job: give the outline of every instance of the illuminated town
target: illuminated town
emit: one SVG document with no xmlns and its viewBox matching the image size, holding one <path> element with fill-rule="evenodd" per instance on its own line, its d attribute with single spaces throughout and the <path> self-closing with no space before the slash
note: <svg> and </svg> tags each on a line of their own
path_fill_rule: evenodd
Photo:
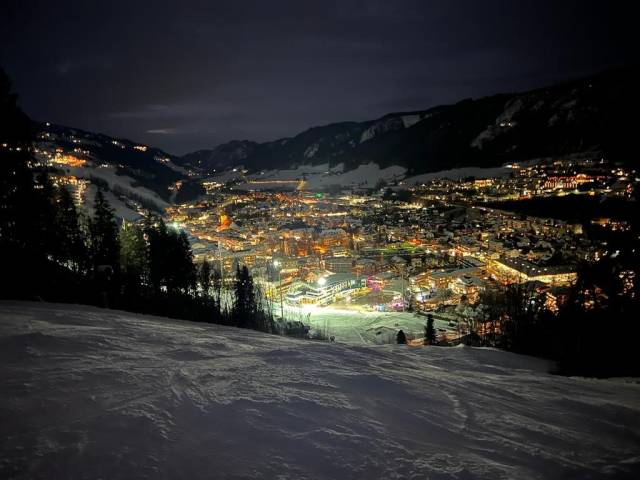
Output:
<svg viewBox="0 0 640 480">
<path fill-rule="evenodd" d="M 603 161 L 569 160 L 529 166 L 509 165 L 511 173 L 501 178 L 450 180 L 437 179 L 408 190 L 399 185 L 381 185 L 376 189 L 352 189 L 337 193 L 309 192 L 300 188 L 304 180 L 259 183 L 238 180 L 225 183 L 205 181 L 207 195 L 195 202 L 167 207 L 166 217 L 172 226 L 189 232 L 196 261 L 207 260 L 222 267 L 223 277 L 232 278 L 238 264 L 248 265 L 273 303 L 276 315 L 297 319 L 336 334 L 345 327 L 332 329 L 331 323 L 349 322 L 359 327 L 358 337 L 369 342 L 387 342 L 400 325 L 418 339 L 426 314 L 435 317 L 441 339 L 453 339 L 465 333 L 481 306 L 481 293 L 513 283 L 531 284 L 549 309 L 556 312 L 576 276 L 576 266 L 583 261 L 594 261 L 607 254 L 607 242 L 591 239 L 581 223 L 518 214 L 486 205 L 491 202 L 571 195 L 630 198 L 638 181 L 634 172 L 611 168 Z M 593 228 L 627 230 L 628 222 L 606 218 L 593 218 Z"/>
<path fill-rule="evenodd" d="M 188 234 L 195 262 L 210 261 L 228 286 L 233 282 L 238 265 L 247 265 L 279 318 L 302 323 L 310 335 L 328 336 L 345 342 L 392 343 L 399 327 L 409 334 L 410 340 L 421 342 L 426 315 L 435 319 L 440 342 L 456 342 L 468 334 L 483 312 L 483 295 L 515 283 L 529 285 L 548 310 L 558 312 L 576 278 L 577 266 L 582 262 L 593 262 L 612 254 L 605 235 L 623 234 L 631 229 L 628 212 L 599 213 L 596 209 L 579 219 L 548 210 L 533 214 L 517 212 L 519 203 L 546 199 L 627 202 L 635 197 L 639 180 L 636 171 L 611 164 L 595 154 L 504 165 L 499 175 L 449 179 L 435 175 L 419 184 L 404 178 L 310 189 L 307 175 L 297 177 L 249 172 L 241 167 L 209 177 L 188 169 L 183 172 L 201 186 L 202 195 L 187 203 L 162 204 L 165 223 Z M 84 208 L 92 202 L 89 193 L 97 177 L 104 186 L 123 167 L 102 163 L 92 155 L 91 141 L 79 135 L 63 137 L 43 131 L 34 152 L 39 165 L 50 169 L 53 183 L 69 188 L 77 205 Z M 119 201 L 136 215 L 123 221 L 143 222 L 149 212 L 138 195 L 131 199 L 119 185 L 111 186 L 112 201 Z M 147 146 L 111 141 L 117 149 L 146 152 Z M 166 187 L 172 199 L 183 188 L 183 179 Z M 633 270 L 622 272 L 631 291 L 635 281 Z M 155 162 L 171 166 L 171 158 L 155 155 Z"/>
<path fill-rule="evenodd" d="M 100 2 L 59 0 L 46 2 L 8 1 L 0 16 L 0 421 L 0 479 L 176 479 L 333 480 L 640 479 L 640 165 L 636 115 L 640 108 L 640 64 L 636 36 L 637 18 L 631 2 L 459 0 L 258 1 Z"/>
</svg>

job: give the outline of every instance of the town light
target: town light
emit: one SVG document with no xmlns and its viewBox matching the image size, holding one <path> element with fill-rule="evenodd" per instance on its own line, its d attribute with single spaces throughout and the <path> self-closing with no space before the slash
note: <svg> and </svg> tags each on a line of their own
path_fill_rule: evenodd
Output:
<svg viewBox="0 0 640 480">
<path fill-rule="evenodd" d="M 325 277 L 320 277 L 317 281 L 318 285 L 322 287 L 323 286 L 325 285 L 327 281 Z"/>
</svg>

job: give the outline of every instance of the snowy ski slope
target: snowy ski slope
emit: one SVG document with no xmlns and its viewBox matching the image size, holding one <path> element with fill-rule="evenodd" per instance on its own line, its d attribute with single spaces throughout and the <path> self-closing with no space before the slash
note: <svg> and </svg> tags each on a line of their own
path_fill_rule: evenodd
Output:
<svg viewBox="0 0 640 480">
<path fill-rule="evenodd" d="M 235 329 L 81 306 L 0 301 L 0 478 L 147 478 L 390 479 L 396 478 L 433 479 L 561 479 L 640 478 L 640 383 L 635 380 L 601 380 L 552 376 L 545 361 L 488 349 L 387 346 L 359 347 L 296 340 Z"/>
</svg>

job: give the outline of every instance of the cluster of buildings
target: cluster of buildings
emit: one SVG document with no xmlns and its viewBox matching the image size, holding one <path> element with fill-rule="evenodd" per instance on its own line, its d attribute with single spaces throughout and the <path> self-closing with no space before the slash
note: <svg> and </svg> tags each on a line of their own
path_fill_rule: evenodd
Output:
<svg viewBox="0 0 640 480">
<path fill-rule="evenodd" d="M 566 158 L 532 163 L 515 163 L 507 165 L 504 174 L 491 178 L 470 178 L 459 180 L 439 179 L 424 183 L 420 189 L 422 197 L 426 199 L 462 202 L 518 200 L 535 197 L 549 197 L 576 194 L 608 196 L 631 198 L 634 194 L 634 187 L 637 183 L 637 172 L 626 168 L 610 164 L 603 159 L 597 159 L 596 155 L 571 155 Z"/>
<path fill-rule="evenodd" d="M 521 197 L 522 190 L 534 195 L 546 195 L 561 189 L 590 184 L 594 191 L 601 187 L 609 194 L 627 195 L 635 181 L 630 172 L 617 170 L 607 176 L 596 174 L 598 165 L 589 165 L 592 171 L 567 175 L 568 164 L 553 162 L 544 166 L 518 167 L 508 179 L 469 179 L 457 181 L 435 180 L 415 190 L 411 201 L 396 201 L 390 192 L 344 192 L 333 195 L 300 191 L 237 191 L 209 185 L 207 197 L 195 203 L 171 206 L 166 212 L 170 222 L 190 233 L 195 259 L 213 261 L 230 278 L 237 264 L 247 264 L 273 300 L 293 305 L 326 305 L 368 295 L 372 303 L 400 304 L 400 308 L 428 310 L 462 302 L 477 303 L 483 290 L 508 284 L 530 282 L 556 304 L 576 276 L 576 266 L 580 261 L 596 259 L 605 253 L 606 245 L 586 235 L 582 224 L 523 215 L 488 207 L 486 203 L 498 191 L 500 198 Z M 378 290 L 390 295 L 373 296 Z"/>
<path fill-rule="evenodd" d="M 596 260 L 607 253 L 606 242 L 589 237 L 584 224 L 515 213 L 496 208 L 498 201 L 577 195 L 632 199 L 637 193 L 637 173 L 588 156 L 577 155 L 558 160 L 506 165 L 505 174 L 489 178 L 433 179 L 418 186 L 406 186 L 399 180 L 378 189 L 353 189 L 328 193 L 304 191 L 304 179 L 273 182 L 250 181 L 251 190 L 237 190 L 221 180 L 209 179 L 201 181 L 207 195 L 194 202 L 169 206 L 165 211 L 168 225 L 188 232 L 196 261 L 206 260 L 214 263 L 228 283 L 233 278 L 237 265 L 247 265 L 272 301 L 290 305 L 321 305 L 355 302 L 377 308 L 410 309 L 430 311 L 462 303 L 477 304 L 485 290 L 513 283 L 529 283 L 544 294 L 550 308 L 556 308 L 576 276 L 576 266 L 582 261 Z M 73 175 L 74 169 L 88 165 L 90 141 L 72 137 L 60 139 L 54 133 L 41 131 L 35 154 L 44 165 L 58 168 L 52 180 L 69 188 L 80 205 L 90 182 Z M 630 229 L 628 220 L 600 217 L 591 219 L 591 225 L 620 233 Z M 114 146 L 146 151 L 143 145 L 126 146 L 113 139 Z M 181 181 L 168 188 L 179 191 Z M 60 149 L 62 139 L 69 148 Z"/>
</svg>

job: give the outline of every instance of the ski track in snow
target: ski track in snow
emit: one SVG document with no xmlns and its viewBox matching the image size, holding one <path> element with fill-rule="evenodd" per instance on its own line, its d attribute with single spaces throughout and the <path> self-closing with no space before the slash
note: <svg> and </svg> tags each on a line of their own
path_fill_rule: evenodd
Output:
<svg viewBox="0 0 640 480">
<path fill-rule="evenodd" d="M 281 479 L 382 478 L 448 479 L 637 478 L 640 474 L 640 383 L 635 379 L 600 380 L 549 375 L 546 361 L 489 349 L 386 346 L 352 346 L 296 340 L 249 331 L 73 305 L 0 302 L 0 478 L 277 478 Z"/>
</svg>

